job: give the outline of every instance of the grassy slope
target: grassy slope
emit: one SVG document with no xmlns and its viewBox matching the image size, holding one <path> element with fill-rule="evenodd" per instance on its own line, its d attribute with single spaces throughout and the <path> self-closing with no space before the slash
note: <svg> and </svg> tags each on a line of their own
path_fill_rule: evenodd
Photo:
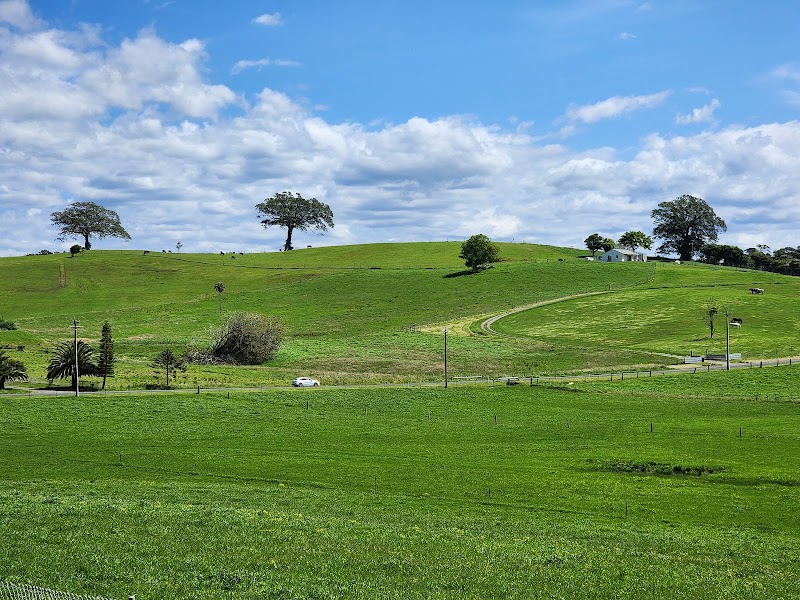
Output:
<svg viewBox="0 0 800 600">
<path fill-rule="evenodd" d="M 795 597 L 800 593 L 797 557 L 800 550 L 800 467 L 792 458 L 800 451 L 796 397 L 797 366 L 772 369 L 587 384 L 570 390 L 520 387 L 393 390 L 303 390 L 250 394 L 163 395 L 89 399 L 1 399 L 0 408 L 0 530 L 0 576 L 63 590 L 136 598 L 675 598 Z M 720 469 L 717 473 L 694 476 L 623 472 L 622 465 L 656 465 Z"/>
<path fill-rule="evenodd" d="M 496 330 L 550 342 L 569 344 L 578 342 L 605 347 L 621 347 L 682 355 L 725 352 L 725 310 L 729 310 L 729 316 L 741 318 L 745 326 L 731 330 L 731 350 L 753 358 L 800 355 L 800 321 L 795 317 L 800 311 L 800 280 L 767 273 L 693 265 L 659 265 L 657 277 L 634 290 L 627 289 L 615 294 L 579 299 L 516 314 L 503 319 L 494 326 Z M 720 310 L 714 338 L 709 338 L 709 330 L 703 319 L 703 308 L 712 299 L 716 300 Z M 752 286 L 764 287 L 765 295 L 754 295 L 748 292 Z"/>
<path fill-rule="evenodd" d="M 716 296 L 746 321 L 744 328 L 735 331 L 736 349 L 753 357 L 795 354 L 798 279 L 761 273 L 692 265 L 648 264 L 598 264 L 576 259 L 577 250 L 522 244 L 500 244 L 504 262 L 476 275 L 464 275 L 457 242 L 332 247 L 240 256 L 93 251 L 74 258 L 60 255 L 0 259 L 6 285 L 0 292 L 1 317 L 18 322 L 19 331 L 0 332 L 0 344 L 25 344 L 24 360 L 36 384 L 42 384 L 49 348 L 69 336 L 72 318 L 81 320 L 81 336 L 96 343 L 104 320 L 112 324 L 118 359 L 117 376 L 108 383 L 117 388 L 140 388 L 154 379 L 148 363 L 165 346 L 179 351 L 189 343 L 206 343 L 221 317 L 214 282 L 224 282 L 222 314 L 245 310 L 277 315 L 286 320 L 289 336 L 275 361 L 266 366 L 246 368 L 193 367 L 177 382 L 184 386 L 253 385 L 281 383 L 300 373 L 312 374 L 326 383 L 436 380 L 442 373 L 442 328 L 447 325 L 454 334 L 448 345 L 451 376 L 526 375 L 664 364 L 675 360 L 654 353 L 681 355 L 713 348 L 698 314 L 706 298 Z M 518 306 L 585 292 L 611 290 L 615 293 L 543 307 L 500 320 L 495 327 L 513 337 L 465 336 L 463 324 Z M 767 289 L 765 296 L 750 296 L 745 289 L 756 284 Z M 410 326 L 438 323 L 426 333 L 410 332 Z M 66 271 L 67 286 L 58 288 L 59 269 Z"/>
<path fill-rule="evenodd" d="M 32 373 L 40 378 L 47 360 L 46 349 L 70 335 L 69 325 L 74 317 L 81 321 L 83 337 L 97 340 L 104 319 L 112 323 L 120 363 L 117 378 L 110 383 L 119 387 L 140 386 L 151 379 L 147 360 L 167 345 L 177 349 L 193 341 L 207 342 L 210 328 L 219 323 L 218 299 L 212 285 L 218 281 L 224 282 L 223 314 L 239 310 L 257 311 L 282 316 L 288 324 L 289 340 L 275 362 L 265 369 L 192 368 L 183 383 L 190 385 L 281 383 L 300 370 L 312 371 L 329 382 L 360 380 L 417 380 L 439 376 L 441 341 L 437 336 L 409 333 L 410 325 L 476 317 L 532 301 L 645 281 L 653 275 L 650 268 L 609 276 L 574 258 L 575 250 L 516 244 L 500 244 L 506 261 L 478 275 L 462 276 L 457 243 L 430 243 L 311 249 L 293 252 L 242 256 L 173 255 L 94 251 L 77 257 L 43 256 L 3 259 L 2 267 L 10 285 L 0 292 L 5 318 L 15 320 L 21 329 L 3 333 L 0 342 L 26 344 L 25 358 Z M 454 374 L 509 373 L 525 366 L 515 357 L 522 356 L 521 345 L 474 338 L 459 340 L 453 348 L 463 347 L 453 362 Z M 67 287 L 58 289 L 58 272 L 62 265 L 67 272 Z"/>
</svg>

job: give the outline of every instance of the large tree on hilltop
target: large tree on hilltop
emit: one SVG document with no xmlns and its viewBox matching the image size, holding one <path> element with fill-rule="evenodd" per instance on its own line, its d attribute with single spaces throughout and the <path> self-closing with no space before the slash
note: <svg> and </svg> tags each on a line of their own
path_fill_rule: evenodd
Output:
<svg viewBox="0 0 800 600">
<path fill-rule="evenodd" d="M 329 206 L 314 198 L 304 199 L 299 193 L 281 192 L 256 205 L 258 216 L 265 228 L 276 225 L 287 228 L 287 237 L 284 246 L 284 251 L 292 250 L 292 234 L 294 230 L 304 231 L 311 229 L 322 231 L 326 231 L 328 227 L 334 227 L 333 214 Z"/>
<path fill-rule="evenodd" d="M 675 253 L 679 254 L 681 260 L 691 260 L 694 254 L 707 244 L 718 240 L 718 231 L 726 231 L 727 227 L 725 223 L 704 200 L 688 195 L 683 195 L 672 201 L 661 202 L 650 214 L 655 223 L 653 235 L 665 241 L 658 249 L 659 252 Z"/>
<path fill-rule="evenodd" d="M 71 204 L 63 211 L 56 211 L 51 214 L 51 223 L 59 228 L 59 234 L 56 239 L 62 241 L 69 237 L 83 237 L 85 250 L 91 249 L 90 236 L 94 235 L 101 239 L 108 237 L 116 237 L 124 239 L 132 239 L 120 222 L 120 218 L 116 212 L 98 205 L 92 202 L 76 202 Z"/>
<path fill-rule="evenodd" d="M 492 263 L 498 262 L 499 258 L 499 252 L 497 248 L 485 234 L 477 234 L 472 236 L 462 244 L 459 257 L 465 260 L 466 266 L 470 268 L 471 272 L 475 273 Z"/>
</svg>

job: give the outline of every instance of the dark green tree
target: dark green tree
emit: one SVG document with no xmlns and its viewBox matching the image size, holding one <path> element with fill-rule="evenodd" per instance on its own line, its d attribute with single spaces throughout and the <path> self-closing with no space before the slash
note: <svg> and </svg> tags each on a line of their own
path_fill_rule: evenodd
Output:
<svg viewBox="0 0 800 600">
<path fill-rule="evenodd" d="M 287 237 L 284 246 L 284 251 L 292 250 L 292 235 L 294 230 L 305 231 L 309 229 L 324 231 L 333 226 L 333 214 L 329 206 L 314 198 L 304 199 L 299 193 L 281 192 L 256 205 L 258 216 L 265 228 L 272 226 L 278 226 L 287 228 Z"/>
<path fill-rule="evenodd" d="M 76 360 L 76 344 L 72 341 L 63 341 L 55 349 L 47 370 L 47 379 L 51 382 L 57 379 L 71 378 L 71 385 L 74 389 L 77 384 L 77 376 L 95 376 L 99 374 L 97 365 L 94 355 L 94 350 L 82 340 L 77 340 L 77 347 L 78 371 L 76 376 L 75 366 Z"/>
<path fill-rule="evenodd" d="M 748 257 L 742 249 L 736 246 L 715 244 L 707 244 L 700 249 L 700 255 L 702 262 L 710 264 L 724 264 L 725 266 L 742 267 L 746 267 L 751 262 Z"/>
<path fill-rule="evenodd" d="M 168 389 L 170 382 L 170 375 L 174 377 L 177 372 L 185 372 L 186 368 L 185 364 L 182 359 L 178 357 L 169 349 L 165 349 L 154 358 L 151 366 L 159 374 L 163 372 L 165 375 L 165 384 Z"/>
<path fill-rule="evenodd" d="M 460 258 L 465 260 L 465 264 L 474 273 L 499 260 L 499 252 L 497 248 L 485 234 L 477 234 L 472 236 L 462 244 L 461 249 Z"/>
<path fill-rule="evenodd" d="M 59 234 L 56 239 L 62 241 L 69 237 L 84 237 L 84 249 L 91 250 L 90 236 L 94 235 L 99 238 L 112 237 L 131 239 L 130 236 L 120 223 L 120 218 L 116 212 L 91 202 L 76 202 L 71 204 L 63 211 L 59 211 L 51 213 L 51 223 L 59 228 Z"/>
<path fill-rule="evenodd" d="M 80 254 L 83 249 L 79 244 L 75 244 L 71 246 L 69 250 L 72 258 L 77 254 Z"/>
<path fill-rule="evenodd" d="M 0 350 L 0 390 L 5 389 L 5 385 L 6 381 L 27 381 L 28 377 L 25 365 L 22 362 L 7 356 L 5 350 Z"/>
<path fill-rule="evenodd" d="M 651 237 L 640 231 L 628 231 L 621 236 L 618 241 L 618 247 L 626 249 L 635 252 L 640 247 L 651 250 L 653 242 Z"/>
<path fill-rule="evenodd" d="M 727 227 L 725 223 L 704 200 L 688 195 L 683 195 L 672 201 L 661 202 L 651 214 L 655 224 L 653 235 L 665 242 L 658 248 L 658 252 L 677 253 L 682 261 L 691 260 L 695 254 L 706 244 L 717 241 L 719 231 L 726 231 Z"/>
<path fill-rule="evenodd" d="M 114 377 L 115 365 L 114 344 L 112 336 L 111 328 L 107 320 L 103 326 L 101 334 L 99 354 L 97 363 L 99 375 L 103 377 L 102 389 L 105 389 L 107 377 Z"/>
<path fill-rule="evenodd" d="M 588 250 L 592 252 L 592 256 L 594 257 L 597 251 L 603 249 L 603 244 L 604 238 L 598 233 L 594 233 L 588 237 L 584 240 L 584 244 L 585 244 Z"/>
<path fill-rule="evenodd" d="M 611 238 L 607 238 L 609 237 L 603 239 L 602 245 L 602 249 L 606 252 L 613 249 L 617 246 L 616 242 Z"/>
</svg>

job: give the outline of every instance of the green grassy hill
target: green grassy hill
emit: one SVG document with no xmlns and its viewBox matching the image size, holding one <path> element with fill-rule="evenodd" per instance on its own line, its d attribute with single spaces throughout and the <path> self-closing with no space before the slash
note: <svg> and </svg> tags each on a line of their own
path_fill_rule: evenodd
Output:
<svg viewBox="0 0 800 600">
<path fill-rule="evenodd" d="M 690 265 L 655 264 L 600 264 L 579 259 L 578 250 L 526 244 L 499 244 L 502 262 L 476 275 L 465 274 L 457 242 L 306 248 L 288 253 L 207 255 L 94 250 L 74 257 L 63 255 L 0 258 L 0 268 L 5 284 L 0 292 L 1 317 L 16 322 L 18 331 L 0 331 L 0 345 L 24 345 L 23 359 L 36 385 L 42 384 L 49 351 L 58 341 L 71 338 L 72 319 L 81 321 L 80 337 L 96 344 L 104 321 L 111 322 L 118 357 L 117 376 L 108 385 L 118 388 L 137 388 L 153 381 L 149 360 L 167 346 L 180 353 L 189 343 L 207 344 L 213 327 L 233 311 L 252 311 L 282 317 L 289 336 L 274 362 L 258 367 L 191 367 L 176 383 L 187 386 L 282 384 L 299 373 L 313 374 L 325 383 L 435 380 L 442 376 L 442 328 L 447 325 L 453 334 L 448 345 L 451 376 L 505 376 L 606 369 L 673 362 L 656 352 L 682 354 L 707 346 L 698 306 L 708 294 L 735 301 L 747 327 L 736 333 L 751 355 L 777 352 L 783 356 L 793 350 L 794 323 L 785 326 L 796 306 L 798 280 L 764 273 Z M 601 290 L 614 293 L 539 308 L 502 319 L 494 328 L 510 336 L 467 335 L 468 323 L 527 304 Z M 755 284 L 768 289 L 764 296 L 750 298 L 745 289 Z M 218 281 L 225 285 L 221 306 L 213 286 Z"/>
</svg>

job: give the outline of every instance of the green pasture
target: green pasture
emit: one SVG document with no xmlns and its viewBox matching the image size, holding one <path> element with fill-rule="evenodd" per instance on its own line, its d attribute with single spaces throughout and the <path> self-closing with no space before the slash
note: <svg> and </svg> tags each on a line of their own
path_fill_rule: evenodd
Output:
<svg viewBox="0 0 800 600">
<path fill-rule="evenodd" d="M 59 590 L 136 599 L 189 598 L 788 598 L 800 596 L 800 462 L 797 366 L 555 386 L 458 386 L 430 388 L 313 389 L 254 392 L 155 393 L 106 396 L 0 398 L 0 578 Z"/>
<path fill-rule="evenodd" d="M 435 381 L 443 377 L 443 328 L 449 328 L 448 372 L 451 377 L 501 377 L 609 371 L 671 365 L 690 352 L 720 351 L 723 329 L 711 341 L 700 317 L 704 303 L 713 296 L 746 324 L 733 332 L 733 349 L 751 358 L 796 355 L 798 279 L 753 271 L 690 264 L 648 263 L 606 264 L 581 260 L 578 250 L 528 244 L 499 244 L 502 262 L 478 274 L 467 274 L 459 257 L 459 241 L 310 248 L 287 252 L 225 255 L 93 250 L 71 258 L 68 254 L 0 258 L 4 286 L 0 291 L 1 316 L 18 324 L 16 331 L 0 331 L 0 346 L 26 348 L 14 356 L 25 363 L 32 380 L 21 387 L 42 387 L 50 350 L 60 341 L 72 338 L 71 320 L 80 320 L 80 337 L 96 345 L 104 321 L 111 323 L 116 347 L 116 376 L 108 381 L 110 389 L 140 389 L 157 381 L 149 363 L 165 347 L 179 354 L 190 344 L 207 345 L 214 329 L 230 313 L 243 310 L 278 316 L 286 323 L 287 337 L 273 362 L 254 367 L 192 366 L 174 382 L 180 387 L 253 387 L 286 383 L 299 373 L 314 376 L 325 384 Z M 493 326 L 505 336 L 483 335 L 478 324 L 491 316 L 547 301 L 600 292 L 510 315 Z M 748 294 L 752 285 L 768 290 L 762 297 Z M 213 288 L 218 281 L 226 287 L 221 297 Z"/>
<path fill-rule="evenodd" d="M 492 326 L 496 331 L 545 343 L 580 344 L 592 347 L 617 348 L 666 353 L 682 356 L 691 354 L 726 353 L 726 310 L 729 318 L 742 318 L 743 327 L 730 329 L 731 352 L 743 353 L 743 358 L 770 358 L 800 355 L 800 279 L 757 272 L 689 265 L 673 266 L 659 265 L 656 278 L 648 284 L 603 295 L 574 299 L 514 314 L 500 320 Z M 719 306 L 713 339 L 703 318 L 706 305 L 713 301 Z M 759 296 L 748 291 L 752 287 L 762 287 L 766 292 Z"/>
<path fill-rule="evenodd" d="M 312 373 L 330 383 L 360 381 L 420 381 L 441 376 L 441 338 L 414 330 L 419 326 L 457 320 L 469 321 L 523 304 L 575 294 L 634 285 L 651 280 L 656 270 L 650 266 L 610 273 L 576 258 L 576 250 L 517 244 L 500 244 L 504 261 L 478 275 L 466 275 L 458 257 L 459 243 L 422 243 L 311 249 L 284 253 L 225 256 L 93 251 L 71 258 L 67 255 L 22 257 L 0 260 L 7 286 L 0 293 L 4 317 L 17 323 L 19 330 L 0 333 L 0 345 L 25 345 L 24 360 L 37 385 L 42 385 L 50 347 L 72 335 L 70 326 L 74 317 L 81 322 L 80 336 L 89 341 L 98 339 L 104 320 L 111 322 L 118 358 L 117 376 L 108 383 L 113 388 L 140 388 L 154 379 L 147 363 L 166 346 L 178 351 L 192 343 L 208 343 L 212 328 L 231 312 L 245 310 L 280 316 L 287 325 L 287 340 L 274 363 L 254 368 L 192 367 L 178 383 L 185 386 L 252 385 L 283 383 L 300 372 Z M 532 356 L 529 344 L 502 343 L 477 337 L 464 338 L 455 344 L 454 375 L 502 375 L 553 363 L 558 368 L 575 363 L 577 352 L 547 349 L 547 355 Z M 220 299 L 213 286 L 218 280 L 226 286 Z"/>
</svg>

